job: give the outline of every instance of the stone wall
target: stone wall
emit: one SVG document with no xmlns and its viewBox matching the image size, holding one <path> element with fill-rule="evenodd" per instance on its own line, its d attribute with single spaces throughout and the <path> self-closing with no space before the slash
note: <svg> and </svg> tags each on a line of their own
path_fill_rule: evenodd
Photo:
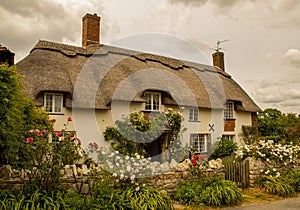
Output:
<svg viewBox="0 0 300 210">
<path fill-rule="evenodd" d="M 262 175 L 265 170 L 266 169 L 270 168 L 271 165 L 275 170 L 276 173 L 277 171 L 283 173 L 284 173 L 291 169 L 287 167 L 285 168 L 282 167 L 277 164 L 270 162 L 269 166 L 268 167 L 267 163 L 261 160 L 249 157 L 245 160 L 249 160 L 249 172 L 250 186 L 253 186 L 255 181 L 258 177 Z M 292 168 L 294 170 L 300 170 L 300 160 L 298 161 L 297 162 L 296 167 Z"/>
<path fill-rule="evenodd" d="M 181 163 L 176 164 L 172 163 L 175 165 L 163 163 L 161 167 L 166 170 L 157 170 L 152 176 L 143 178 L 139 180 L 141 182 L 154 187 L 154 188 L 162 190 L 170 194 L 174 193 L 176 189 L 182 181 L 192 179 L 191 172 L 192 164 L 190 160 L 186 160 Z M 89 192 L 90 184 L 92 183 L 88 183 L 87 178 L 89 177 L 90 169 L 85 165 L 75 166 L 77 165 L 67 165 L 61 172 L 62 178 L 61 183 L 64 188 L 71 188 L 76 190 L 81 193 L 86 194 Z M 4 166 L 0 168 L 0 189 L 6 189 L 17 188 L 21 186 L 24 181 L 28 180 L 28 175 L 29 171 L 23 170 L 19 171 L 11 169 L 10 166 Z M 210 168 L 206 169 L 206 173 L 219 173 L 224 174 L 222 166 L 221 168 Z M 212 167 L 216 167 L 217 164 L 211 164 Z"/>
</svg>

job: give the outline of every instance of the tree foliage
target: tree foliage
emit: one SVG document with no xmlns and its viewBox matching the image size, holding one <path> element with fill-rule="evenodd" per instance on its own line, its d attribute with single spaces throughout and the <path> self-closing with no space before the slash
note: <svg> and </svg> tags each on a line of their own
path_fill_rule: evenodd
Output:
<svg viewBox="0 0 300 210">
<path fill-rule="evenodd" d="M 258 128 L 259 136 L 264 137 L 267 139 L 271 139 L 276 140 L 283 139 L 289 141 L 299 138 L 299 134 L 300 128 L 300 119 L 296 114 L 290 113 L 286 114 L 276 109 L 269 108 L 258 114 L 258 120 L 259 124 Z"/>
<path fill-rule="evenodd" d="M 17 70 L 15 66 L 9 66 L 5 64 L 0 65 L 0 165 L 7 164 L 14 166 L 20 166 L 24 151 L 24 139 L 26 138 L 26 134 L 29 129 L 46 129 L 51 130 L 51 125 L 48 119 L 48 115 L 41 110 L 35 107 L 35 105 L 30 100 L 25 98 L 22 92 L 22 86 L 20 81 L 20 77 L 17 73 Z"/>
</svg>

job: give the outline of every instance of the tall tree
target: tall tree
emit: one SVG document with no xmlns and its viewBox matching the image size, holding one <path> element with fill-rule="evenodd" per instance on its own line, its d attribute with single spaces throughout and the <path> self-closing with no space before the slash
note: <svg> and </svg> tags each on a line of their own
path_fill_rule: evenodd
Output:
<svg viewBox="0 0 300 210">
<path fill-rule="evenodd" d="M 26 99 L 22 93 L 22 88 L 19 75 L 17 74 L 17 70 L 15 66 L 9 66 L 3 63 L 0 67 L 0 165 L 9 164 L 15 166 L 19 165 L 21 162 L 23 150 L 26 134 L 29 129 L 51 129 L 51 125 L 48 119 L 48 115 L 35 107 L 33 103 L 28 99 Z"/>
</svg>

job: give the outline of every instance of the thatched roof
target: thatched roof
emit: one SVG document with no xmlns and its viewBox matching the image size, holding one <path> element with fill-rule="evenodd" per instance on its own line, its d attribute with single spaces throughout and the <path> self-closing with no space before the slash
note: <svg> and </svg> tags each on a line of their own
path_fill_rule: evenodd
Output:
<svg viewBox="0 0 300 210">
<path fill-rule="evenodd" d="M 147 90 L 155 90 L 159 91 L 166 96 L 164 102 L 171 105 L 176 103 L 181 106 L 196 106 L 204 108 L 222 109 L 226 100 L 238 101 L 239 106 L 239 110 L 256 112 L 261 110 L 238 84 L 232 79 L 230 75 L 211 66 L 199 64 L 151 54 L 137 52 L 110 46 L 102 45 L 90 45 L 86 48 L 79 47 L 56 43 L 40 40 L 32 50 L 29 55 L 17 64 L 20 74 L 25 75 L 25 89 L 29 96 L 35 100 L 38 105 L 42 105 L 42 92 L 60 92 L 64 93 L 66 97 L 65 106 L 71 108 L 73 102 L 73 107 L 104 109 L 110 109 L 113 101 L 129 101 L 144 102 L 143 93 Z"/>
</svg>

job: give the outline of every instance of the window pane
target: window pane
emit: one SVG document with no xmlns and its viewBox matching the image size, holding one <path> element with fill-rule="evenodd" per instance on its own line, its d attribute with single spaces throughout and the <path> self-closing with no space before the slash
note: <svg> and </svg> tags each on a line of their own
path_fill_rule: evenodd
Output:
<svg viewBox="0 0 300 210">
<path fill-rule="evenodd" d="M 62 99 L 61 95 L 56 95 L 54 96 L 55 100 L 54 101 L 55 105 L 54 103 L 55 108 L 54 106 L 54 112 L 61 112 L 62 110 L 61 109 L 62 105 L 61 107 L 62 103 L 62 102 L 61 98 Z"/>
<path fill-rule="evenodd" d="M 53 111 L 52 106 L 52 99 L 53 99 L 52 95 L 46 94 L 46 107 L 45 105 L 46 109 L 47 112 L 52 112 Z"/>
<path fill-rule="evenodd" d="M 207 134 L 191 134 L 191 141 L 190 141 L 192 146 L 194 147 L 194 151 L 197 153 L 200 153 L 207 152 Z"/>
<path fill-rule="evenodd" d="M 151 95 L 149 94 L 145 94 L 146 103 L 145 106 L 145 110 L 151 110 Z"/>
<path fill-rule="evenodd" d="M 194 109 L 190 109 L 189 116 L 189 121 L 193 121 L 193 120 L 194 112 L 193 114 Z"/>
<path fill-rule="evenodd" d="M 233 103 L 229 102 L 230 103 L 226 103 L 226 106 L 224 112 L 224 118 L 227 119 L 233 118 Z"/>
<path fill-rule="evenodd" d="M 153 110 L 159 110 L 159 94 L 153 94 Z"/>
<path fill-rule="evenodd" d="M 198 109 L 194 109 L 194 121 L 198 121 Z"/>
</svg>

